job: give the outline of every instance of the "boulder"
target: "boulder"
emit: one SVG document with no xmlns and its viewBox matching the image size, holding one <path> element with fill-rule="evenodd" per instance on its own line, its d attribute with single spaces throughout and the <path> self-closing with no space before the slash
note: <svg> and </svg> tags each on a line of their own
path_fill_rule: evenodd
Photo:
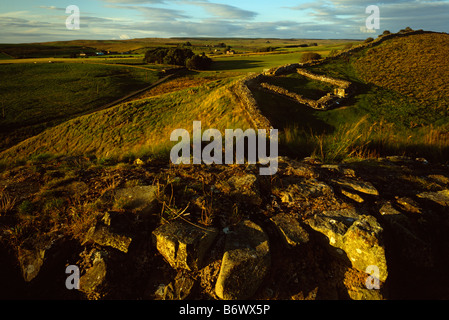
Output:
<svg viewBox="0 0 449 320">
<path fill-rule="evenodd" d="M 164 287 L 164 290 L 161 299 L 166 300 L 184 300 L 188 298 L 195 285 L 195 280 L 190 276 L 179 273 L 174 280 Z"/>
<path fill-rule="evenodd" d="M 309 198 L 315 198 L 325 196 L 333 196 L 333 188 L 323 182 L 317 180 L 313 178 L 295 182 L 285 179 L 281 182 L 284 187 L 275 193 L 281 198 L 282 202 L 287 203 L 291 203 L 300 202 L 305 200 L 309 200 Z"/>
<path fill-rule="evenodd" d="M 388 275 L 385 255 L 385 251 L 382 237 L 383 229 L 374 217 L 366 215 L 359 215 L 354 208 L 334 211 L 326 211 L 311 218 L 306 221 L 313 229 L 325 235 L 337 256 L 346 257 L 355 269 L 365 272 L 368 266 L 373 265 L 379 267 L 379 279 L 384 282 Z"/>
<path fill-rule="evenodd" d="M 204 258 L 216 237 L 218 233 L 216 229 L 211 227 L 205 228 L 193 225 L 183 221 L 176 221 L 162 225 L 152 232 L 153 242 L 160 253 L 172 267 L 176 269 L 180 268 L 192 271 L 200 269 L 202 266 Z"/>
<path fill-rule="evenodd" d="M 292 217 L 285 214 L 279 214 L 271 218 L 271 220 L 274 224 L 285 245 L 290 248 L 299 246 L 308 242 L 309 242 L 309 236 L 307 232 L 301 225 L 298 220 Z"/>
<path fill-rule="evenodd" d="M 225 251 L 215 289 L 215 293 L 220 299 L 229 300 L 238 300 L 251 298 L 255 293 L 267 275 L 271 262 L 268 237 L 260 226 L 249 220 L 241 221 L 232 232 L 228 232 L 225 243 Z"/>
<path fill-rule="evenodd" d="M 99 224 L 98 225 L 91 227 L 87 233 L 83 244 L 88 242 L 92 242 L 100 245 L 101 246 L 108 246 L 119 250 L 123 252 L 127 253 L 129 246 L 132 241 L 132 238 L 122 235 L 117 234 L 110 231 L 108 227 L 103 225 Z"/>
<path fill-rule="evenodd" d="M 439 191 L 435 192 L 424 192 L 417 195 L 418 197 L 430 200 L 442 206 L 449 206 L 449 189 Z"/>
<path fill-rule="evenodd" d="M 379 280 L 384 282 L 388 276 L 386 259 L 385 254 L 385 250 L 382 237 L 383 229 L 373 216 L 361 215 L 351 226 L 346 233 L 344 237 L 344 244 L 343 248 L 351 262 L 353 267 L 361 271 L 365 271 L 367 267 L 373 265 L 379 267 Z"/>
<path fill-rule="evenodd" d="M 35 278 L 38 274 L 44 262 L 45 253 L 45 249 L 38 248 L 28 249 L 20 247 L 18 250 L 18 259 L 24 280 L 27 282 L 29 282 Z"/>
<path fill-rule="evenodd" d="M 119 189 L 115 191 L 115 200 L 114 207 L 124 209 L 132 210 L 139 213 L 146 214 L 151 213 L 157 204 L 157 201 L 156 197 L 157 193 L 157 186 L 136 186 L 129 188 Z"/>
<path fill-rule="evenodd" d="M 339 180 L 334 180 L 332 181 L 341 187 L 341 188 L 359 192 L 365 194 L 378 196 L 380 194 L 379 193 L 375 187 L 369 182 L 362 181 L 350 179 L 337 179 Z"/>
<path fill-rule="evenodd" d="M 99 286 L 104 283 L 107 273 L 107 268 L 105 260 L 106 256 L 106 253 L 102 251 L 94 251 L 91 256 L 91 259 L 94 259 L 91 267 L 87 269 L 86 273 L 80 277 L 80 291 L 89 294 L 94 293 Z"/>
</svg>

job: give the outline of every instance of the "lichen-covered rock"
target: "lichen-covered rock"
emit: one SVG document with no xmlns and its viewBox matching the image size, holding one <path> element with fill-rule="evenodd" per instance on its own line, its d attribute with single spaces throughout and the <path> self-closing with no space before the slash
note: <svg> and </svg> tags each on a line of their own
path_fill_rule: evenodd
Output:
<svg viewBox="0 0 449 320">
<path fill-rule="evenodd" d="M 379 269 L 379 280 L 384 282 L 388 277 L 387 264 L 385 254 L 385 250 L 382 237 L 383 229 L 374 217 L 365 215 L 361 215 L 351 226 L 346 233 L 344 237 L 344 243 L 343 248 L 352 264 L 353 267 L 361 271 L 365 271 L 368 266 L 377 266 Z"/>
<path fill-rule="evenodd" d="M 91 227 L 87 233 L 85 238 L 84 243 L 91 242 L 97 243 L 102 246 L 108 246 L 119 250 L 126 253 L 128 252 L 128 248 L 132 241 L 132 238 L 122 235 L 117 234 L 110 231 L 108 227 L 100 224 L 96 226 Z"/>
<path fill-rule="evenodd" d="M 164 290 L 161 299 L 166 300 L 183 300 L 188 298 L 195 285 L 195 280 L 190 276 L 179 273 L 174 280 L 164 287 Z"/>
<path fill-rule="evenodd" d="M 246 174 L 242 176 L 233 176 L 227 181 L 231 187 L 231 195 L 233 195 L 244 200 L 248 201 L 252 204 L 256 205 L 260 205 L 262 202 L 260 195 L 258 183 L 257 178 L 254 174 Z"/>
<path fill-rule="evenodd" d="M 337 179 L 339 180 L 334 180 L 332 181 L 340 186 L 340 187 L 370 195 L 373 195 L 378 196 L 379 194 L 378 190 L 369 182 L 355 180 L 349 179 Z"/>
<path fill-rule="evenodd" d="M 287 247 L 296 247 L 309 242 L 309 236 L 307 232 L 301 225 L 299 221 L 290 216 L 283 214 L 279 214 L 271 218 L 271 220 L 274 224 L 277 230 L 283 241 Z"/>
<path fill-rule="evenodd" d="M 220 299 L 229 300 L 238 300 L 251 298 L 255 293 L 265 278 L 270 267 L 271 261 L 269 246 L 269 241 L 267 236 L 260 226 L 248 220 L 241 222 L 227 235 L 225 245 L 225 252 L 223 257 L 219 275 L 215 288 L 215 293 Z"/>
<path fill-rule="evenodd" d="M 107 255 L 105 252 L 99 251 L 94 251 L 91 256 L 93 260 L 92 265 L 80 279 L 80 291 L 89 294 L 93 294 L 100 285 L 104 283 L 107 273 L 107 267 L 105 259 Z"/>
<path fill-rule="evenodd" d="M 310 198 L 325 197 L 333 195 L 333 191 L 332 187 L 321 181 L 311 178 L 313 179 L 307 179 L 300 181 L 295 182 L 291 182 L 287 180 L 283 181 L 283 187 L 278 191 L 274 192 L 280 197 L 282 202 L 287 203 L 298 203 L 305 200 L 309 200 Z"/>
<path fill-rule="evenodd" d="M 417 195 L 418 197 L 430 200 L 442 206 L 449 206 L 449 189 L 439 191 L 435 192 L 424 192 Z"/>
<path fill-rule="evenodd" d="M 19 248 L 18 253 L 18 259 L 24 280 L 27 282 L 29 282 L 35 278 L 38 274 L 42 265 L 44 264 L 45 249 L 36 248 L 34 249 Z"/>
<path fill-rule="evenodd" d="M 153 231 L 153 242 L 160 253 L 174 269 L 180 268 L 192 271 L 201 268 L 205 256 L 219 232 L 214 228 L 202 228 L 180 221 L 175 221 L 159 227 Z"/>
<path fill-rule="evenodd" d="M 147 214 L 152 212 L 156 205 L 157 201 L 156 202 L 157 186 L 135 186 L 135 187 L 120 189 L 115 191 L 115 203 L 114 205 L 116 208 L 133 210 L 138 213 Z"/>
<path fill-rule="evenodd" d="M 364 272 L 369 265 L 376 265 L 379 269 L 379 279 L 384 282 L 388 275 L 385 255 L 385 251 L 382 237 L 383 229 L 374 217 L 365 215 L 360 215 L 353 209 L 346 209 L 344 210 L 325 212 L 322 214 L 316 215 L 306 221 L 313 229 L 325 235 L 328 239 L 330 245 L 335 248 L 336 253 L 342 257 L 347 257 L 354 268 Z"/>
</svg>

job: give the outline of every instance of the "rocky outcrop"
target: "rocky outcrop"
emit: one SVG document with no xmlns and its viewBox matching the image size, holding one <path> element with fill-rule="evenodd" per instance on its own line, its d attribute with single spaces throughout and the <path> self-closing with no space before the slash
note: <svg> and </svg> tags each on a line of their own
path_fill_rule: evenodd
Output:
<svg viewBox="0 0 449 320">
<path fill-rule="evenodd" d="M 265 233 L 260 226 L 249 220 L 244 220 L 236 226 L 227 234 L 226 239 L 225 247 L 220 270 L 215 288 L 215 293 L 220 299 L 231 300 L 239 300 L 251 298 L 255 293 L 267 275 L 271 262 L 268 236 Z"/>
<path fill-rule="evenodd" d="M 153 233 L 153 242 L 160 253 L 174 269 L 180 268 L 192 271 L 200 269 L 204 258 L 213 242 L 217 234 L 217 230 L 213 228 L 204 228 L 192 225 L 185 222 L 177 221 L 160 226 Z"/>
<path fill-rule="evenodd" d="M 446 167 L 406 158 L 391 158 L 340 164 L 322 164 L 312 159 L 298 161 L 279 156 L 279 169 L 277 175 L 270 178 L 259 176 L 257 166 L 222 166 L 156 167 L 138 165 L 119 172 L 126 175 L 152 175 L 152 180 L 158 181 L 160 192 L 154 193 L 155 188 L 137 188 L 142 192 L 143 203 L 134 203 L 135 197 L 124 196 L 127 201 L 121 202 L 119 188 L 108 195 L 98 195 L 102 200 L 94 222 L 75 238 L 62 231 L 30 236 L 15 248 L 18 274 L 30 292 L 55 298 L 76 294 L 64 288 L 64 269 L 68 264 L 80 267 L 80 297 L 91 299 L 296 299 L 392 299 L 412 297 L 443 297 L 449 285 L 446 277 L 449 247 L 447 236 L 449 230 L 448 201 L 449 174 Z M 63 283 L 54 289 L 43 286 L 50 283 Z M 1 240 L 9 234 L 3 231 Z"/>
</svg>

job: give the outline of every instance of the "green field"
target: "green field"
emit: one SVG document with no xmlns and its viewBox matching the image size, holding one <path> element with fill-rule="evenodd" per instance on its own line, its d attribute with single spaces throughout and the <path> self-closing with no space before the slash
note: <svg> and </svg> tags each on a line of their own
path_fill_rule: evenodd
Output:
<svg viewBox="0 0 449 320">
<path fill-rule="evenodd" d="M 79 153 L 85 150 L 100 156 L 153 149 L 166 146 L 170 130 L 184 126 L 190 127 L 191 121 L 201 118 L 203 122 L 223 128 L 230 123 L 248 124 L 230 90 L 230 83 L 242 75 L 300 61 L 303 52 L 314 51 L 325 57 L 355 43 L 343 40 L 218 39 L 144 39 L 136 41 L 112 41 L 53 43 L 43 46 L 88 46 L 98 49 L 114 49 L 144 51 L 155 46 L 188 47 L 196 52 L 205 51 L 213 58 L 212 71 L 189 71 L 163 86 L 153 98 L 141 100 L 101 114 L 97 120 L 97 114 L 73 120 L 53 129 L 22 145 L 20 150 L 29 155 L 44 153 L 49 140 L 54 153 L 65 154 L 70 149 Z M 350 59 L 340 58 L 312 68 L 313 72 L 352 81 L 357 89 L 355 95 L 338 108 L 325 111 L 316 111 L 286 99 L 257 89 L 254 94 L 261 110 L 280 131 L 282 153 L 300 157 L 313 155 L 325 161 L 339 161 L 353 157 L 366 157 L 393 154 L 406 154 L 440 160 L 448 159 L 449 123 L 447 109 L 432 107 L 433 100 L 425 101 L 420 93 L 441 83 L 441 77 L 427 77 L 428 84 L 417 82 L 414 90 L 403 86 L 401 80 L 381 82 L 388 77 L 376 78 L 374 69 L 359 61 L 374 59 L 384 45 L 353 54 Z M 171 66 L 149 64 L 144 66 L 141 55 L 129 57 L 108 56 L 83 59 L 54 58 L 50 65 L 47 58 L 0 60 L 0 85 L 2 150 L 76 116 L 86 113 L 148 85 L 158 79 L 159 72 Z M 306 80 L 296 74 L 273 78 L 269 82 L 310 98 L 317 99 L 334 88 L 319 82 Z M 230 55 L 215 52 L 216 43 L 224 43 L 236 50 L 236 54 Z M 426 57 L 426 63 L 436 66 L 445 52 L 438 52 Z M 128 110 L 148 110 L 145 122 L 141 123 L 135 111 L 128 115 Z M 443 41 L 436 35 L 420 42 L 421 47 L 431 46 L 430 42 Z M 276 47 L 273 52 L 255 53 L 268 46 Z M 82 123 L 82 130 L 77 133 L 71 127 Z M 301 44 L 317 42 L 316 46 L 300 47 Z M 113 116 L 114 129 L 106 127 Z M 409 61 L 404 67 L 413 74 Z M 387 60 L 385 55 L 374 62 Z M 388 64 L 382 70 L 388 75 Z M 198 95 L 198 99 L 191 99 L 189 95 Z M 225 119 L 223 123 L 210 117 Z M 371 83 L 368 79 L 374 79 L 378 83 Z M 142 129 L 135 131 L 137 123 Z"/>
<path fill-rule="evenodd" d="M 14 64 L 0 65 L 0 121 L 1 133 L 4 138 L 0 146 L 5 147 L 36 133 L 48 127 L 83 113 L 89 112 L 139 89 L 147 86 L 158 79 L 158 73 L 154 71 L 138 68 L 109 65 L 61 63 L 39 64 Z"/>
<path fill-rule="evenodd" d="M 203 128 L 215 128 L 223 132 L 228 128 L 248 128 L 252 127 L 231 89 L 235 79 L 224 79 L 211 82 L 204 86 L 194 87 L 154 97 L 121 104 L 111 108 L 73 119 L 54 127 L 11 148 L 2 153 L 2 158 L 12 160 L 16 159 L 34 157 L 45 154 L 62 155 L 91 155 L 101 158 L 109 158 L 122 159 L 132 157 L 149 157 L 155 153 L 164 152 L 174 144 L 170 140 L 170 134 L 175 129 L 184 128 L 191 132 L 193 120 L 202 121 Z"/>
</svg>

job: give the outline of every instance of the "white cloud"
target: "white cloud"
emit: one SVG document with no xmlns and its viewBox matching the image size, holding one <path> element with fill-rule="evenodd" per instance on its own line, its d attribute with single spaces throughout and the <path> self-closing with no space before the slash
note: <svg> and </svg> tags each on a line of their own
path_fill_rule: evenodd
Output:
<svg viewBox="0 0 449 320">
<path fill-rule="evenodd" d="M 244 10 L 237 7 L 225 4 L 221 4 L 206 2 L 190 1 L 192 2 L 185 2 L 186 4 L 190 4 L 195 5 L 201 7 L 214 16 L 221 19 L 232 19 L 239 20 L 252 19 L 257 16 L 257 13 L 253 11 Z"/>
</svg>

